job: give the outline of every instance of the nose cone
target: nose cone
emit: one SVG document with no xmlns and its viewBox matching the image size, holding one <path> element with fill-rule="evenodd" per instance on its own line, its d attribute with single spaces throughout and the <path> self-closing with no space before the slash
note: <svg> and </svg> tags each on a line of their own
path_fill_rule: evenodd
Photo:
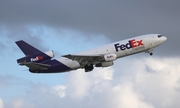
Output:
<svg viewBox="0 0 180 108">
<path fill-rule="evenodd" d="M 167 40 L 167 37 L 166 37 L 162 35 L 158 35 L 157 39 L 159 44 L 159 45 L 163 43 Z"/>
<path fill-rule="evenodd" d="M 167 39 L 167 37 L 163 36 L 162 39 L 162 40 L 164 43 Z"/>
</svg>

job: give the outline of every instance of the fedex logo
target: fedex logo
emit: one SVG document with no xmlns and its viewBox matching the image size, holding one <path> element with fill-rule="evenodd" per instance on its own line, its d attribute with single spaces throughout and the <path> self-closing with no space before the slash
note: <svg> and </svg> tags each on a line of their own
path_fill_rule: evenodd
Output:
<svg viewBox="0 0 180 108">
<path fill-rule="evenodd" d="M 108 58 L 113 58 L 113 55 L 109 55 L 109 56 L 106 57 Z"/>
<path fill-rule="evenodd" d="M 36 58 L 32 58 L 30 59 L 32 63 L 33 62 L 38 61 L 43 59 L 43 57 L 41 56 L 37 56 Z"/>
<path fill-rule="evenodd" d="M 143 44 L 143 40 L 136 41 L 134 38 L 133 40 L 129 40 L 129 42 L 125 44 L 121 44 L 121 46 L 119 43 L 115 44 L 114 45 L 117 53 L 119 50 L 119 49 L 122 50 L 124 50 L 132 48 L 136 48 L 137 47 L 145 45 Z"/>
</svg>

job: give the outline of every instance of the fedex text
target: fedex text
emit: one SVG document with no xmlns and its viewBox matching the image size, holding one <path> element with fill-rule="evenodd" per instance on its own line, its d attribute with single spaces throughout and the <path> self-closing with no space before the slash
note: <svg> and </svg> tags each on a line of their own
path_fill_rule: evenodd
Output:
<svg viewBox="0 0 180 108">
<path fill-rule="evenodd" d="M 135 39 L 131 39 L 133 40 L 129 40 L 128 43 L 124 44 L 118 44 L 120 43 L 114 44 L 116 51 L 117 52 L 120 50 L 124 50 L 138 47 L 145 45 L 143 44 L 143 40 L 136 41 Z"/>
<path fill-rule="evenodd" d="M 32 61 L 30 62 L 33 62 L 38 61 L 43 59 L 42 56 L 38 56 L 34 58 L 29 59 Z"/>
</svg>

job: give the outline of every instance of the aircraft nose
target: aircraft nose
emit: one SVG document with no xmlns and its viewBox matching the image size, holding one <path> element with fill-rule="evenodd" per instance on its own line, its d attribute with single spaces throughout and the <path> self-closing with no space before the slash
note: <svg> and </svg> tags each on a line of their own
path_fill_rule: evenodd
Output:
<svg viewBox="0 0 180 108">
<path fill-rule="evenodd" d="M 162 38 L 164 43 L 167 39 L 168 38 L 164 36 Z"/>
<path fill-rule="evenodd" d="M 158 40 L 159 44 L 160 44 L 164 43 L 167 39 L 168 38 L 162 35 L 158 35 Z"/>
</svg>

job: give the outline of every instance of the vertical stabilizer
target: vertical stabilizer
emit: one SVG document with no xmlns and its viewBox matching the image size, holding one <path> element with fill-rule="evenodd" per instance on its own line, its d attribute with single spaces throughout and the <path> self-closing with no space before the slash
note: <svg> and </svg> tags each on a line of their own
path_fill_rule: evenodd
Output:
<svg viewBox="0 0 180 108">
<path fill-rule="evenodd" d="M 18 46 L 26 56 L 30 55 L 34 55 L 38 53 L 43 53 L 41 51 L 30 45 L 22 40 L 18 41 L 16 43 Z"/>
</svg>

